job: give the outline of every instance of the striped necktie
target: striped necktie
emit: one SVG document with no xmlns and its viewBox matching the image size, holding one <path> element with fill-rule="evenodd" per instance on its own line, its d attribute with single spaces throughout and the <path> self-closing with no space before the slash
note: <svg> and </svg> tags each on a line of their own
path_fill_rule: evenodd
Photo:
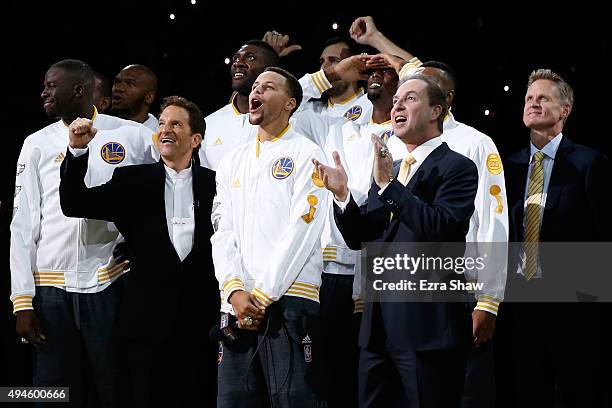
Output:
<svg viewBox="0 0 612 408">
<path fill-rule="evenodd" d="M 412 164 L 416 163 L 416 159 L 409 153 L 407 153 L 400 166 L 399 173 L 397 179 L 402 185 L 406 186 L 408 181 L 408 176 L 410 173 L 410 169 Z"/>
<path fill-rule="evenodd" d="M 525 248 L 525 264 L 524 275 L 526 280 L 530 280 L 537 271 L 538 260 L 540 231 L 542 214 L 541 208 L 544 179 L 544 172 L 542 162 L 545 156 L 540 150 L 533 155 L 534 164 L 529 179 L 526 214 L 524 240 Z"/>
</svg>

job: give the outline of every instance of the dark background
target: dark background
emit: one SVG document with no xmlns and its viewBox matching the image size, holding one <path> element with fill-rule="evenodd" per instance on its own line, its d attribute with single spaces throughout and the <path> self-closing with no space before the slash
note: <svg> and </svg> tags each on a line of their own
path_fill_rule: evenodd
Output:
<svg viewBox="0 0 612 408">
<path fill-rule="evenodd" d="M 182 0 L 154 2 L 114 1 L 46 4 L 9 2 L 4 9 L 2 35 L 4 63 L 10 68 L 3 84 L 5 99 L 2 136 L 3 148 L 0 223 L 0 339 L 0 385 L 25 385 L 29 382 L 28 348 L 16 343 L 10 301 L 10 276 L 8 264 L 9 233 L 16 160 L 23 140 L 27 135 L 50 123 L 41 106 L 40 95 L 45 72 L 51 64 L 65 58 L 82 59 L 111 79 L 127 64 L 140 63 L 151 67 L 159 76 L 160 96 L 177 94 L 196 101 L 206 115 L 226 104 L 230 93 L 229 67 L 224 62 L 245 40 L 262 37 L 266 30 L 276 30 L 287 34 L 305 49 L 286 58 L 285 65 L 298 76 L 317 70 L 321 46 L 327 38 L 346 33 L 354 18 L 372 14 L 379 29 L 398 44 L 424 60 L 441 60 L 452 66 L 458 73 L 457 94 L 453 110 L 457 119 L 477 128 L 494 138 L 503 158 L 529 143 L 521 117 L 526 83 L 529 73 L 536 68 L 551 68 L 565 78 L 574 88 L 576 102 L 564 133 L 576 141 L 610 153 L 607 130 L 609 81 L 607 74 L 610 54 L 609 24 L 603 11 L 570 9 L 538 10 L 505 4 L 480 7 L 445 6 L 441 3 L 414 5 L 403 2 L 372 2 L 369 6 L 353 4 L 332 5 L 325 2 L 210 2 Z M 337 32 L 331 28 L 334 22 L 340 24 Z M 175 21 L 168 18 L 172 11 L 176 16 Z M 509 85 L 510 91 L 504 92 L 503 85 Z M 485 108 L 493 113 L 484 116 Z"/>
</svg>

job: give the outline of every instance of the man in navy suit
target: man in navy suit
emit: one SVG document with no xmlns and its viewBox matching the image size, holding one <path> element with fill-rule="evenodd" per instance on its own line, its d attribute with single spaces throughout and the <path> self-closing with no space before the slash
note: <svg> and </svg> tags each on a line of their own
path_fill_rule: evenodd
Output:
<svg viewBox="0 0 612 408">
<path fill-rule="evenodd" d="M 216 406 L 216 344 L 209 340 L 209 330 L 217 320 L 219 307 L 218 284 L 214 276 L 210 240 L 213 230 L 210 217 L 215 189 L 215 172 L 193 164 L 193 156 L 197 154 L 206 126 L 199 107 L 186 99 L 174 96 L 164 100 L 155 142 L 161 157 L 159 163 L 117 168 L 109 182 L 100 186 L 87 188 L 84 181 L 89 155 L 88 144 L 97 132 L 91 120 L 77 119 L 69 127 L 69 146 L 61 168 L 60 199 L 62 209 L 66 216 L 99 219 L 113 222 L 124 237 L 129 250 L 131 269 L 129 273 L 127 294 L 119 318 L 118 330 L 126 364 L 126 405 L 139 407 L 162 406 Z"/>
<path fill-rule="evenodd" d="M 347 177 L 338 155 L 334 152 L 335 168 L 318 164 L 319 174 L 326 186 L 334 195 L 336 221 L 345 240 L 351 249 L 360 249 L 362 243 L 375 240 L 387 242 L 464 242 L 474 205 L 478 179 L 477 169 L 473 162 L 450 149 L 440 138 L 446 108 L 444 95 L 434 78 L 417 74 L 408 78 L 397 90 L 391 115 L 394 132 L 406 145 L 409 155 L 394 163 L 380 138 L 372 136 L 376 155 L 373 172 L 374 179 L 367 203 L 359 209 L 347 186 Z M 460 407 L 467 353 L 471 345 L 471 312 L 467 303 L 370 302 L 365 305 L 359 342 L 361 349 L 359 367 L 359 400 L 362 407 L 388 406 L 403 399 L 403 406 L 440 407 Z"/>
<path fill-rule="evenodd" d="M 608 205 L 607 199 L 609 166 L 607 158 L 599 152 L 571 141 L 562 131 L 572 109 L 574 100 L 572 88 L 557 74 L 545 68 L 531 73 L 525 98 L 523 122 L 530 130 L 530 145 L 513 155 L 505 162 L 510 220 L 510 241 L 523 243 L 517 251 L 511 251 L 508 273 L 507 297 L 510 302 L 500 308 L 499 331 L 496 342 L 497 370 L 505 380 L 498 383 L 500 401 L 505 406 L 526 408 L 559 406 L 568 407 L 602 407 L 604 403 L 598 374 L 604 367 L 605 355 L 601 353 L 610 346 L 603 347 L 607 325 L 601 323 L 610 317 L 602 312 L 606 305 L 590 303 L 550 303 L 546 300 L 566 298 L 568 293 L 581 300 L 572 282 L 581 284 L 604 271 L 581 267 L 576 264 L 577 252 L 559 250 L 551 252 L 539 242 L 585 242 L 610 241 Z M 542 302 L 520 303 L 519 299 L 529 299 Z M 578 267 L 561 267 L 573 263 Z"/>
</svg>

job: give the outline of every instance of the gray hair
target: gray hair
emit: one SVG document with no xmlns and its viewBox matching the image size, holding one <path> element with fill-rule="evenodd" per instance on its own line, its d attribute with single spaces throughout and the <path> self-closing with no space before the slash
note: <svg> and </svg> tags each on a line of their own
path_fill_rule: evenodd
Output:
<svg viewBox="0 0 612 408">
<path fill-rule="evenodd" d="M 434 77 L 418 73 L 414 73 L 402 79 L 398 85 L 398 88 L 409 80 L 420 80 L 426 83 L 426 87 L 425 89 L 427 93 L 429 101 L 429 106 L 433 107 L 437 105 L 441 106 L 441 112 L 437 119 L 438 128 L 440 132 L 442 132 L 444 119 L 447 113 L 446 96 L 440 83 L 439 80 Z"/>
<path fill-rule="evenodd" d="M 561 102 L 561 103 L 569 105 L 570 111 L 573 106 L 574 100 L 574 95 L 573 91 L 571 87 L 561 76 L 549 69 L 538 69 L 531 72 L 529 78 L 527 87 L 529 88 L 535 81 L 540 80 L 548 80 L 553 82 L 557 91 L 558 96 Z"/>
</svg>

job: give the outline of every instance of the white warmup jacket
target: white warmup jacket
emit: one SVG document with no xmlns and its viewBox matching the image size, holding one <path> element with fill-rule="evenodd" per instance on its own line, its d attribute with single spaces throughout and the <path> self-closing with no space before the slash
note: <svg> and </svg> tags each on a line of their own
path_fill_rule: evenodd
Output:
<svg viewBox="0 0 612 408">
<path fill-rule="evenodd" d="M 259 143 L 257 139 L 236 148 L 222 159 L 217 171 L 217 194 L 213 206 L 212 220 L 215 232 L 211 239 L 216 278 L 219 282 L 222 300 L 222 311 L 232 311 L 227 299 L 235 289 L 251 291 L 264 305 L 268 305 L 285 295 L 301 297 L 318 302 L 321 281 L 322 263 L 320 240 L 328 204 L 328 193 L 314 171 L 313 158 L 325 163 L 323 152 L 312 142 L 292 129 L 290 124 L 275 140 Z"/>
<path fill-rule="evenodd" d="M 234 105 L 232 97 L 231 103 L 206 117 L 206 130 L 204 140 L 199 153 L 201 165 L 216 171 L 222 158 L 233 149 L 256 139 L 258 127 L 249 123 L 249 114 L 241 114 Z M 322 148 L 326 138 L 329 126 L 333 123 L 343 123 L 345 119 L 324 116 L 309 110 L 300 110 L 291 116 L 290 121 L 294 130 L 310 139 Z"/>
<path fill-rule="evenodd" d="M 17 164 L 14 211 L 11 228 L 10 260 L 12 293 L 10 297 L 15 311 L 33 309 L 32 300 L 36 293 L 35 286 L 54 286 L 71 292 L 86 293 L 100 292 L 124 272 L 123 268 L 115 266 L 112 254 L 115 246 L 122 239 L 113 224 L 103 221 L 65 217 L 62 212 L 59 199 L 60 167 L 65 155 L 69 140 L 68 127 L 60 120 L 26 137 Z M 115 167 L 153 161 L 152 132 L 141 124 L 94 112 L 94 128 L 107 132 L 99 132 L 90 143 L 89 169 L 85 181 L 88 186 L 99 185 L 109 180 Z"/>
<path fill-rule="evenodd" d="M 302 86 L 303 92 L 303 101 L 298 110 L 312 110 L 323 115 L 334 117 L 343 117 L 356 123 L 361 124 L 367 124 L 371 117 L 373 108 L 372 103 L 368 100 L 367 95 L 361 87 L 351 96 L 340 102 L 334 103 L 330 101 L 325 102 L 320 100 L 321 96 L 326 90 L 331 88 L 332 84 L 328 81 L 323 70 L 310 74 L 305 74 L 299 81 Z"/>
</svg>

